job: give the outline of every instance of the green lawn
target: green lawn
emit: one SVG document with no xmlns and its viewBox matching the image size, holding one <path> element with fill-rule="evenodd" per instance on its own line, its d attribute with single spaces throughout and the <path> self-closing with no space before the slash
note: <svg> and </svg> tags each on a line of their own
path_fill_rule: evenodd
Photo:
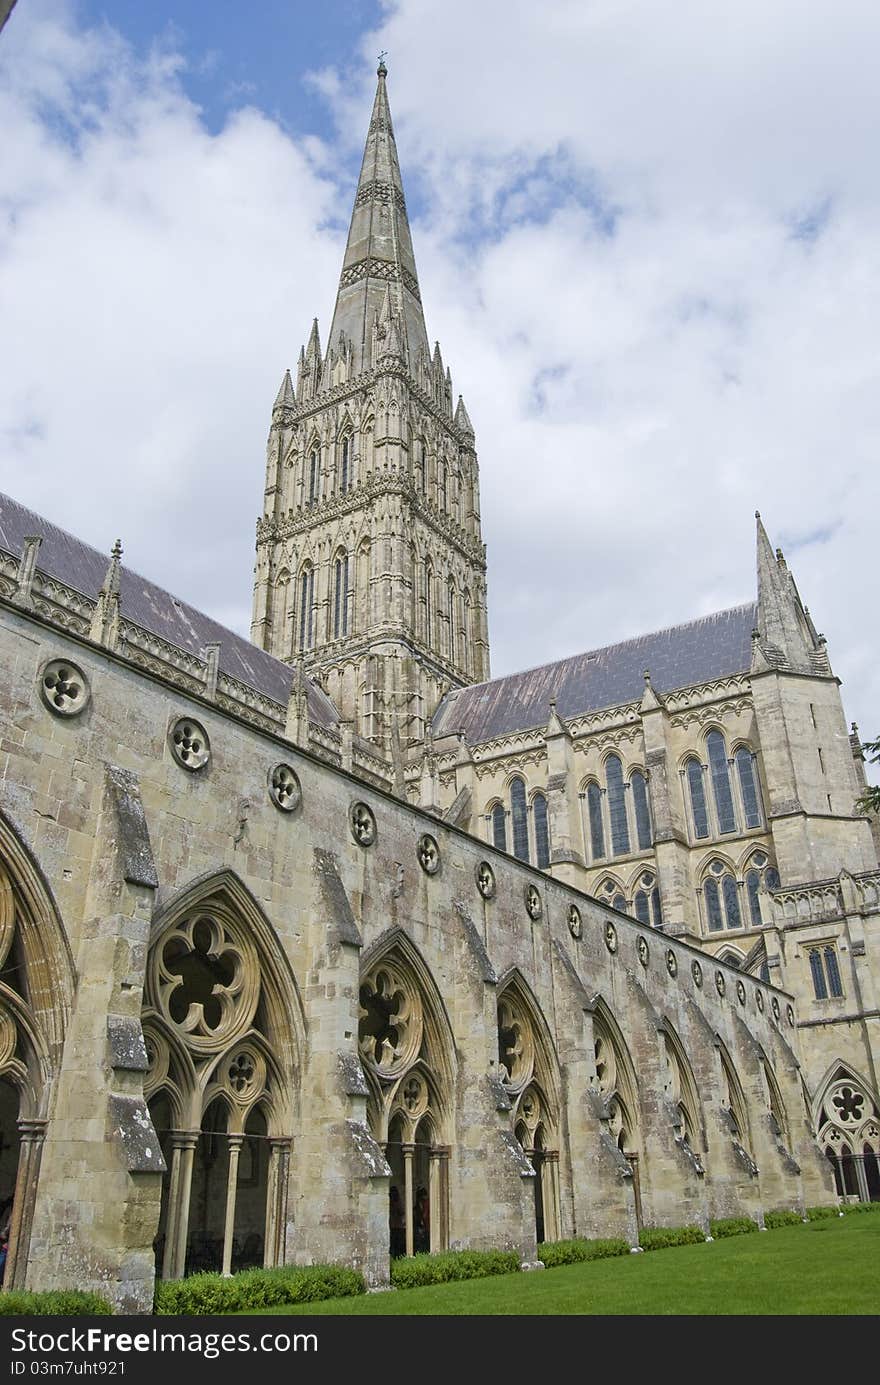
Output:
<svg viewBox="0 0 880 1385">
<path fill-rule="evenodd" d="M 685 1246 L 540 1271 L 265 1310 L 271 1314 L 332 1315 L 662 1315 L 735 1314 L 744 1315 L 875 1314 L 880 1313 L 880 1219 L 879 1215 L 845 1217 L 691 1246 Z"/>
</svg>

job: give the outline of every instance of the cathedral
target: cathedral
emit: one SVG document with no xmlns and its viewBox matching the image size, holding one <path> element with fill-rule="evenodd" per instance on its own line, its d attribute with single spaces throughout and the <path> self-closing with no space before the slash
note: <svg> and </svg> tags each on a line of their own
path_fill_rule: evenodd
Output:
<svg viewBox="0 0 880 1385">
<path fill-rule="evenodd" d="M 622 1236 L 637 1246 L 640 1228 L 710 1220 L 851 1199 L 880 1200 L 880 871 L 873 823 L 855 808 L 866 781 L 857 731 L 848 729 L 827 646 L 758 515 L 755 599 L 742 606 L 492 680 L 475 430 L 438 347 L 429 345 L 382 62 L 329 333 L 322 342 L 317 320 L 272 406 L 248 641 L 126 567 L 119 543 L 107 557 L 7 497 L 0 497 L 0 638 L 7 675 L 0 706 L 0 1196 L 10 1224 L 4 1288 L 93 1287 L 126 1312 L 150 1312 L 155 1281 L 201 1270 L 331 1262 L 355 1265 L 373 1287 L 387 1285 L 390 1256 L 459 1248 L 516 1248 L 524 1266 L 539 1265 L 541 1243 L 569 1237 Z"/>
</svg>

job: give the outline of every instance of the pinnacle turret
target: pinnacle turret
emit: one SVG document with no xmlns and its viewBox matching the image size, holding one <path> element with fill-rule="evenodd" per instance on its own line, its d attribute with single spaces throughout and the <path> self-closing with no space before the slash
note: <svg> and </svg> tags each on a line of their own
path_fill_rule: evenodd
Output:
<svg viewBox="0 0 880 1385">
<path fill-rule="evenodd" d="M 756 512 L 757 538 L 758 624 L 759 645 L 754 654 L 772 667 L 784 668 L 802 672 L 829 672 L 823 638 L 815 634 L 815 628 L 804 608 L 781 548 L 773 549 L 760 515 Z"/>
</svg>

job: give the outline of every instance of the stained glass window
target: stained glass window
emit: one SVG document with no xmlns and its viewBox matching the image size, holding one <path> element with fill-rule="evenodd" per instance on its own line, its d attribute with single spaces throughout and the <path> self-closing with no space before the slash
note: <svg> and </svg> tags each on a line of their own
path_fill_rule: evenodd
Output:
<svg viewBox="0 0 880 1385">
<path fill-rule="evenodd" d="M 550 847 L 546 797 L 541 793 L 536 793 L 532 801 L 536 855 L 536 863 L 541 868 L 547 868 L 550 863 Z"/>
<path fill-rule="evenodd" d="M 519 860 L 529 861 L 529 849 L 526 793 L 524 781 L 516 776 L 511 782 L 510 789 L 512 829 L 513 835 L 513 853 Z"/>
<path fill-rule="evenodd" d="M 686 767 L 691 803 L 694 826 L 695 837 L 699 839 L 708 837 L 709 833 L 704 781 L 703 774 L 703 767 L 697 759 L 689 759 Z"/>
<path fill-rule="evenodd" d="M 631 776 L 630 781 L 633 798 L 638 846 L 641 851 L 650 848 L 652 844 L 652 838 L 646 779 L 643 773 L 637 770 Z"/>
<path fill-rule="evenodd" d="M 707 735 L 707 747 L 719 833 L 725 834 L 736 830 L 736 820 L 729 776 L 729 770 L 724 739 L 719 731 L 713 730 Z"/>
<path fill-rule="evenodd" d="M 762 821 L 756 777 L 754 755 L 748 748 L 743 746 L 736 751 L 735 758 L 739 780 L 745 818 L 746 828 L 756 828 L 762 826 Z"/>
<path fill-rule="evenodd" d="M 587 790 L 587 801 L 590 832 L 591 852 L 593 861 L 605 858 L 604 829 L 602 815 L 602 792 L 600 786 L 595 782 L 591 782 Z"/>
<path fill-rule="evenodd" d="M 612 854 L 617 855 L 628 854 L 630 849 L 629 830 L 627 820 L 623 774 L 621 760 L 617 755 L 610 755 L 606 762 L 606 779 L 608 795 L 612 846 Z"/>
</svg>

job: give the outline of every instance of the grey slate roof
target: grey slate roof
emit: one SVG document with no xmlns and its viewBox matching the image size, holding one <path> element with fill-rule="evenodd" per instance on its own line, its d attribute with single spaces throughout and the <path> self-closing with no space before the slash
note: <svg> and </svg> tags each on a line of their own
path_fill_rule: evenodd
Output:
<svg viewBox="0 0 880 1385">
<path fill-rule="evenodd" d="M 290 666 L 261 650 L 242 637 L 123 565 L 120 574 L 120 606 L 122 617 L 200 658 L 207 644 L 220 643 L 219 669 L 283 705 L 288 701 L 294 671 Z M 26 536 L 39 536 L 43 539 L 37 557 L 37 569 L 92 599 L 97 598 L 109 565 L 108 557 L 0 492 L 0 547 L 18 558 Z M 331 700 L 318 688 L 309 682 L 308 701 L 310 719 L 327 728 L 337 725 L 339 718 Z"/>
<path fill-rule="evenodd" d="M 748 670 L 751 662 L 751 632 L 758 620 L 756 603 L 748 604 L 481 684 L 452 691 L 444 697 L 431 723 L 435 737 L 463 731 L 471 745 L 517 731 L 547 725 L 550 699 L 556 697 L 558 714 L 567 719 L 628 702 L 639 701 L 644 693 L 644 671 L 650 670 L 653 689 L 660 694 Z"/>
</svg>

